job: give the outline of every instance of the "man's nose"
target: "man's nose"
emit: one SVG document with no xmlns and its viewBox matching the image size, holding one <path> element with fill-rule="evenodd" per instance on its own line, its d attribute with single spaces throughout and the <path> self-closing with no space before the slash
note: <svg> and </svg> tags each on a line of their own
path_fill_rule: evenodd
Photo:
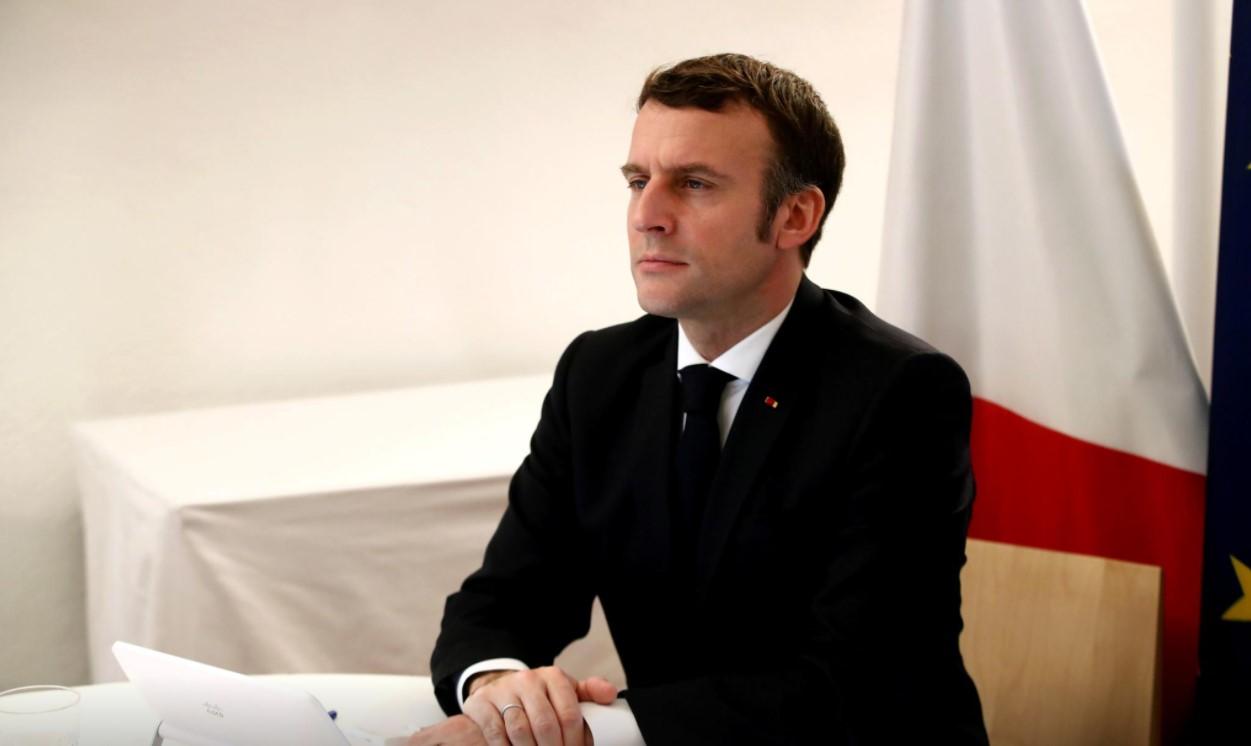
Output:
<svg viewBox="0 0 1251 746">
<path fill-rule="evenodd" d="M 662 184 L 653 180 L 645 185 L 643 189 L 637 193 L 631 205 L 630 223 L 633 230 L 644 233 L 667 235 L 673 232 L 675 223 L 672 198 Z"/>
</svg>

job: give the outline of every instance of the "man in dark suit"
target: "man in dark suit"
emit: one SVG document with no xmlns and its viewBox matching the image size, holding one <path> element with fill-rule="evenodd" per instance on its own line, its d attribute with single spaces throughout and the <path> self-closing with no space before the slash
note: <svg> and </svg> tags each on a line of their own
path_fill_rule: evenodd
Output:
<svg viewBox="0 0 1251 746">
<path fill-rule="evenodd" d="M 789 72 L 741 55 L 716 55 L 654 71 L 643 87 L 625 175 L 630 191 L 628 222 L 633 273 L 644 318 L 579 336 L 562 355 L 527 457 L 511 483 L 509 503 L 480 568 L 449 599 L 431 667 L 438 697 L 451 719 L 414 735 L 409 743 L 573 744 L 648 743 L 986 743 L 978 697 L 959 655 L 961 565 L 974 490 L 967 451 L 971 398 L 964 373 L 948 358 L 875 317 L 849 295 L 819 289 L 803 272 L 840 185 L 844 154 L 836 127 L 811 85 Z M 601 679 L 577 680 L 550 665 L 565 645 L 586 633 L 593 599 L 599 596 L 630 687 L 621 697 Z"/>
</svg>

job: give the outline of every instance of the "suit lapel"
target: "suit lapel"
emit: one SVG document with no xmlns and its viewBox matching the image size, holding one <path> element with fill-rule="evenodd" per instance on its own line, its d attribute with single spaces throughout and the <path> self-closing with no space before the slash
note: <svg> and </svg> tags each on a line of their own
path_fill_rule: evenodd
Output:
<svg viewBox="0 0 1251 746">
<path fill-rule="evenodd" d="M 762 475 L 764 465 L 791 412 L 803 399 L 804 382 L 811 378 L 811 362 L 805 364 L 804 353 L 812 348 L 811 331 L 825 293 L 804 276 L 790 312 L 767 351 L 739 407 L 722 453 L 720 465 L 711 489 L 698 556 L 697 572 L 702 594 L 708 587 L 708 582 L 721 560 L 739 514 L 747 498 Z"/>
<path fill-rule="evenodd" d="M 633 473 L 635 480 L 639 514 L 647 519 L 638 522 L 639 530 L 647 532 L 639 546 L 649 547 L 658 552 L 662 567 L 669 568 L 672 562 L 672 530 L 670 508 L 670 475 L 676 444 L 674 433 L 676 422 L 678 382 L 676 376 L 676 322 L 661 354 L 642 372 L 639 401 L 645 403 L 637 409 L 634 425 L 632 449 L 636 456 Z"/>
</svg>

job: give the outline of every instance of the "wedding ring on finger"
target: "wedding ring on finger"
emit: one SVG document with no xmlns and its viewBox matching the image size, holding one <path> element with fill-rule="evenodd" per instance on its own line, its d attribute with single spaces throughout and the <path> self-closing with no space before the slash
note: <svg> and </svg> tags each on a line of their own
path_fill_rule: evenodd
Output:
<svg viewBox="0 0 1251 746">
<path fill-rule="evenodd" d="M 504 717 L 509 710 L 514 708 L 519 709 L 523 709 L 522 705 L 515 703 L 511 703 L 505 705 L 499 710 L 501 717 Z"/>
</svg>

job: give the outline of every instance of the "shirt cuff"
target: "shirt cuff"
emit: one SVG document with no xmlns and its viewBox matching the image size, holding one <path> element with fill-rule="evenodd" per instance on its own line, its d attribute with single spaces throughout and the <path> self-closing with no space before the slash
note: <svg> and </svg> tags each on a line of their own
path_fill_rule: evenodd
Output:
<svg viewBox="0 0 1251 746">
<path fill-rule="evenodd" d="M 588 702 L 579 703 L 583 717 L 594 738 L 595 746 L 646 746 L 629 704 L 625 699 L 618 699 L 610 705 L 604 705 Z"/>
<path fill-rule="evenodd" d="M 490 671 L 511 670 L 528 670 L 529 666 L 517 659 L 507 658 L 499 658 L 482 661 L 472 665 L 465 669 L 460 676 L 456 687 L 458 706 L 463 710 L 465 699 L 467 695 L 466 686 L 471 678 L 477 674 Z"/>
</svg>

